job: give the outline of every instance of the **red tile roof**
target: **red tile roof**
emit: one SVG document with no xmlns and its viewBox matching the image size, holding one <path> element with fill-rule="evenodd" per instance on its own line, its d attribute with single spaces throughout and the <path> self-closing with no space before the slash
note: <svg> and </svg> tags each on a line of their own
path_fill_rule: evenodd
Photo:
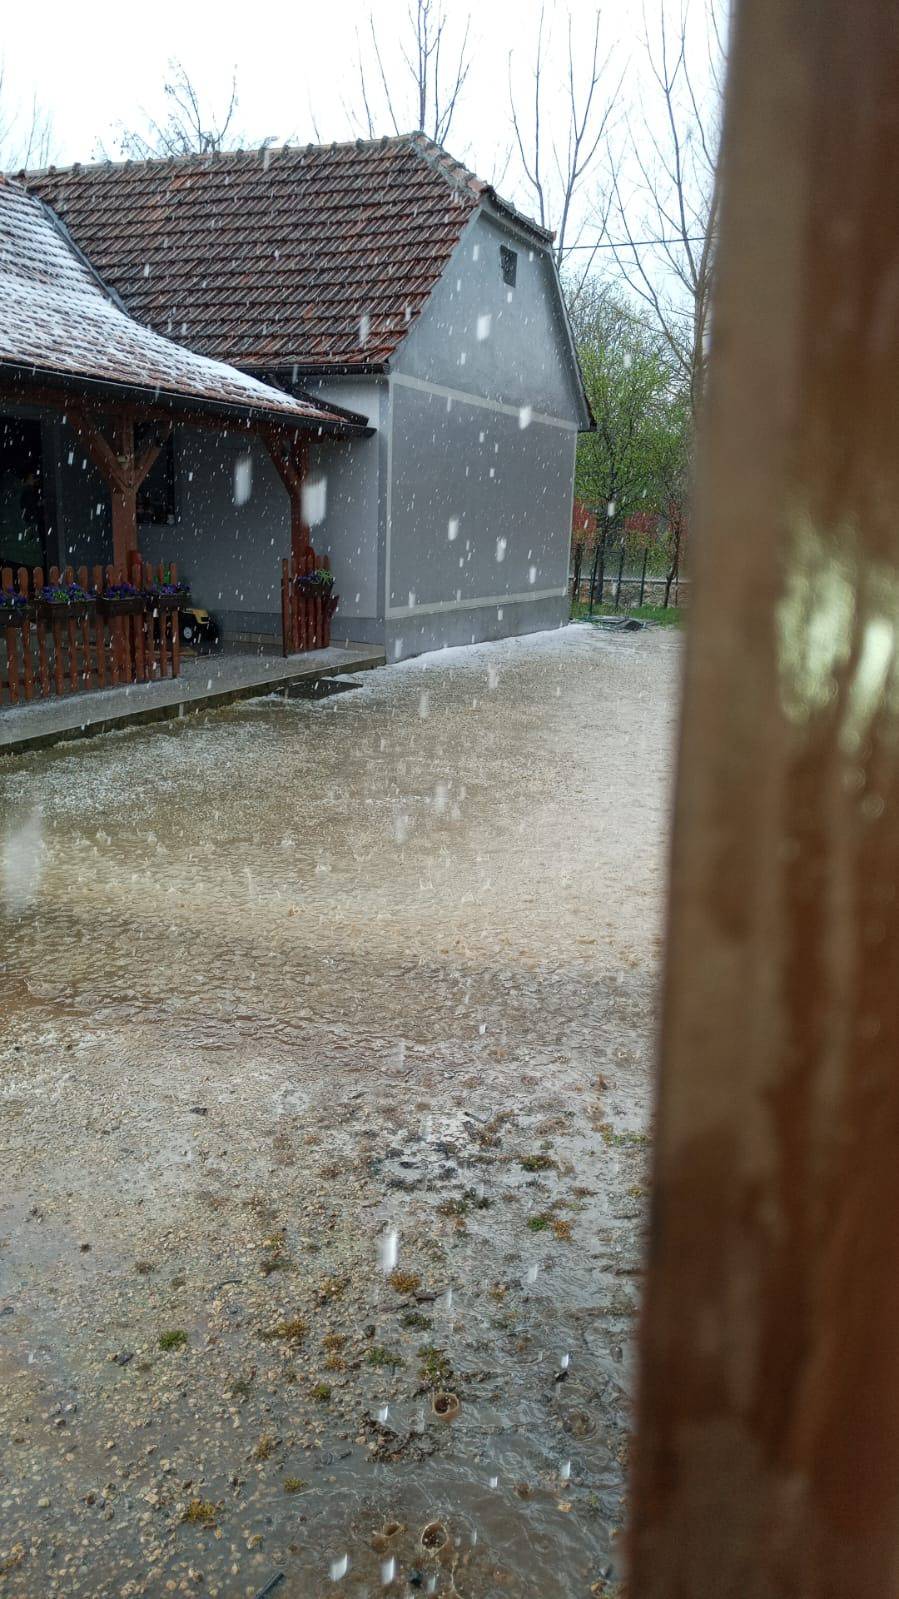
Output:
<svg viewBox="0 0 899 1599">
<path fill-rule="evenodd" d="M 487 186 L 422 134 L 372 142 L 227 153 L 165 161 L 84 166 L 26 176 L 27 184 L 53 206 L 94 265 L 136 318 L 201 352 L 249 368 L 376 368 L 390 356 L 429 296 L 472 213 L 483 200 L 524 225 L 539 244 L 553 236 L 517 214 Z"/>
<path fill-rule="evenodd" d="M 197 400 L 199 409 L 227 406 L 255 416 L 333 426 L 345 418 L 307 399 L 296 398 L 217 361 L 192 352 L 138 324 L 109 295 L 86 260 L 79 255 L 48 208 L 17 184 L 0 177 L 0 375 L 12 368 L 21 377 L 23 370 L 35 377 L 79 378 L 146 391 L 150 396 Z"/>
</svg>

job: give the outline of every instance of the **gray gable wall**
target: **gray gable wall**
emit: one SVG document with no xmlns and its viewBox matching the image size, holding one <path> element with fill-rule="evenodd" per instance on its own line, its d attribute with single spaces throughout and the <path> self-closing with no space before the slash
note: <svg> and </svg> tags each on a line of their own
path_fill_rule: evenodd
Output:
<svg viewBox="0 0 899 1599">
<path fill-rule="evenodd" d="M 546 251 L 535 248 L 522 235 L 480 211 L 472 218 L 424 309 L 391 363 L 392 370 L 512 405 L 519 405 L 584 426 L 587 419 L 572 362 L 571 350 L 552 262 Z M 517 251 L 517 282 L 511 291 L 503 279 L 500 261 L 501 245 Z"/>
<path fill-rule="evenodd" d="M 560 625 L 567 614 L 567 583 L 576 438 L 586 416 L 551 259 L 512 228 L 479 211 L 470 222 L 421 315 L 391 362 L 388 409 L 381 422 L 388 427 L 385 517 L 385 634 L 389 660 L 446 644 L 464 643 Z M 517 251 L 516 285 L 511 291 L 502 276 L 500 246 Z"/>
</svg>

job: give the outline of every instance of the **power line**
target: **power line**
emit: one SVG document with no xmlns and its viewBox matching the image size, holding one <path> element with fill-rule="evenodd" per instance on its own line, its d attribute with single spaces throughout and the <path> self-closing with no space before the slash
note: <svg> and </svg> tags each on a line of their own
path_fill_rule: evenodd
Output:
<svg viewBox="0 0 899 1599">
<path fill-rule="evenodd" d="M 565 247 L 565 253 L 576 250 L 616 249 L 620 250 L 636 247 L 653 245 L 658 246 L 673 245 L 687 243 L 704 243 L 704 236 L 687 236 L 670 238 L 652 238 L 639 240 L 611 241 L 598 241 L 594 243 L 581 243 Z"/>
</svg>

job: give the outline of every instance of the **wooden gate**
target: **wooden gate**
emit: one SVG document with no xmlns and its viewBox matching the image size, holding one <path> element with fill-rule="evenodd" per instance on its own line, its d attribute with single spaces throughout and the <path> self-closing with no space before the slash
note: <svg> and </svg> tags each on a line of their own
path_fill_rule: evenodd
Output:
<svg viewBox="0 0 899 1599">
<path fill-rule="evenodd" d="M 338 601 L 333 591 L 328 556 L 317 558 L 311 546 L 307 546 L 302 552 L 282 561 L 282 638 L 284 655 L 326 648 L 330 645 L 331 619 Z"/>
</svg>

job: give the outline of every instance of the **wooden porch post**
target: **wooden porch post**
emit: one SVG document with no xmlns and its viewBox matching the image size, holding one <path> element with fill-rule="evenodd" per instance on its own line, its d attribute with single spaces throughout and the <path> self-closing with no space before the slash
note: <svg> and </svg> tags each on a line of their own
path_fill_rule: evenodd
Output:
<svg viewBox="0 0 899 1599">
<path fill-rule="evenodd" d="M 899 25 L 884 0 L 745 0 L 739 7 L 728 96 L 719 295 L 699 503 L 674 851 L 652 1232 L 643 1332 L 638 1436 L 633 1480 L 630 1588 L 634 1599 L 879 1599 L 899 1593 L 899 481 Z"/>
<path fill-rule="evenodd" d="M 110 483 L 112 518 L 113 560 L 115 566 L 128 570 L 129 559 L 138 552 L 138 537 L 136 503 L 137 486 L 134 476 L 134 424 L 132 416 L 122 415 L 115 420 L 113 428 L 113 448 L 121 469 L 118 486 Z"/>
<path fill-rule="evenodd" d="M 300 560 L 310 546 L 310 531 L 303 507 L 303 489 L 308 474 L 309 456 L 309 445 L 307 436 L 296 432 L 286 436 L 273 430 L 265 430 L 263 437 L 274 465 L 281 477 L 289 497 L 291 516 L 291 551 L 295 569 L 299 568 Z"/>
</svg>

